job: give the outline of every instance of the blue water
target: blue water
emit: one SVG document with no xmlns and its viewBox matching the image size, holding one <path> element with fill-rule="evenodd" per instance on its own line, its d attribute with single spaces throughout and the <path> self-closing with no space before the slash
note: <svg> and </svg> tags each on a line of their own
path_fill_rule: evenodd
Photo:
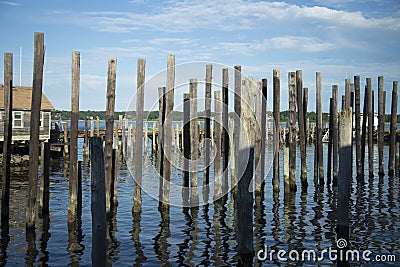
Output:
<svg viewBox="0 0 400 267">
<path fill-rule="evenodd" d="M 200 265 L 223 266 L 237 265 L 237 230 L 234 207 L 234 201 L 230 196 L 216 203 L 193 209 L 171 206 L 169 216 L 158 211 L 158 201 L 143 193 L 143 212 L 133 217 L 131 212 L 133 204 L 133 179 L 125 164 L 121 161 L 119 173 L 118 204 L 115 218 L 110 224 L 109 244 L 107 252 L 108 261 L 116 266 L 138 265 L 157 266 L 169 264 L 173 266 L 183 265 L 190 266 Z M 2 235 L 1 261 L 11 266 L 21 266 L 27 264 L 57 266 L 78 265 L 91 267 L 91 245 L 90 174 L 88 161 L 83 161 L 83 206 L 80 230 L 82 234 L 69 235 L 67 224 L 68 189 L 68 171 L 62 158 L 52 160 L 50 182 L 50 213 L 49 222 L 37 218 L 36 246 L 33 250 L 27 251 L 24 217 L 26 204 L 28 172 L 26 167 L 12 167 L 11 189 L 10 240 L 8 244 Z M 299 191 L 290 197 L 283 198 L 283 177 L 281 177 L 281 193 L 274 198 L 271 187 L 272 172 L 267 169 L 265 190 L 263 196 L 256 196 L 254 208 L 254 246 L 256 252 L 267 246 L 270 250 L 311 249 L 321 251 L 325 248 L 336 246 L 335 220 L 336 200 L 336 191 L 331 187 L 315 188 L 313 180 L 313 147 L 309 146 L 307 167 L 309 187 L 307 193 L 301 193 L 298 168 L 296 175 Z M 400 232 L 399 213 L 400 209 L 399 178 L 386 176 L 380 178 L 376 176 L 372 178 L 365 177 L 365 184 L 358 184 L 353 177 L 350 205 L 351 222 L 350 237 L 351 247 L 361 250 L 370 249 L 374 254 L 396 254 L 397 263 L 387 263 L 388 266 L 398 266 L 400 259 Z M 255 256 L 254 265 L 287 266 L 297 264 L 274 260 L 258 261 Z M 335 264 L 328 259 L 317 262 L 297 262 L 298 265 L 309 266 L 322 265 L 327 267 Z M 178 182 L 182 179 L 179 171 L 174 171 L 171 180 Z M 81 149 L 83 140 L 79 140 L 79 158 L 83 160 Z M 154 179 L 145 170 L 143 179 Z M 374 162 L 377 162 L 377 147 L 375 147 Z M 357 266 L 365 266 L 366 262 L 351 264 Z M 151 163 L 146 161 L 144 169 L 149 168 Z M 68 250 L 69 245 L 75 247 L 75 251 Z M 388 156 L 388 146 L 383 153 Z M 297 166 L 300 166 L 300 160 L 297 156 Z M 375 163 L 375 175 L 379 171 Z"/>
</svg>

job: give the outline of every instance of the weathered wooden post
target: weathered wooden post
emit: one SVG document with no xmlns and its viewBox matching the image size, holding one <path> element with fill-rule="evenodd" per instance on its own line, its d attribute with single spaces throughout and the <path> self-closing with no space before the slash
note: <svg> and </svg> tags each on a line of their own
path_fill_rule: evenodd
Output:
<svg viewBox="0 0 400 267">
<path fill-rule="evenodd" d="M 40 114 L 42 94 L 43 71 L 44 59 L 44 33 L 34 32 L 34 57 L 33 76 L 32 95 L 31 110 L 30 131 L 29 154 L 29 178 L 27 199 L 26 220 L 26 232 L 27 238 L 30 237 L 35 228 L 35 216 L 37 192 L 38 170 L 38 156 L 39 142 Z"/>
<path fill-rule="evenodd" d="M 64 144 L 63 153 L 64 161 L 68 156 L 69 152 L 68 137 L 68 129 L 67 122 L 63 122 L 62 125 L 63 123 L 63 132 L 64 138 L 63 136 Z"/>
<path fill-rule="evenodd" d="M 308 107 L 308 88 L 306 87 L 304 88 L 303 101 L 303 110 L 305 125 L 306 125 L 305 128 L 306 144 L 308 142 L 309 128 L 309 118 L 307 117 Z M 307 151 L 307 146 L 305 143 L 305 151 Z"/>
<path fill-rule="evenodd" d="M 301 164 L 301 178 L 302 190 L 306 190 L 308 186 L 307 177 L 306 154 L 306 150 L 305 123 L 303 101 L 303 96 L 302 92 L 303 92 L 302 70 L 297 70 L 296 73 L 296 78 L 297 98 L 298 120 L 299 130 L 300 142 Z"/>
<path fill-rule="evenodd" d="M 290 193 L 290 189 L 289 172 L 289 147 L 285 145 L 283 148 L 284 155 L 283 156 L 284 164 L 283 168 L 284 180 L 284 192 L 285 194 L 289 194 Z"/>
<path fill-rule="evenodd" d="M 144 102 L 144 97 L 145 75 L 145 59 L 139 58 L 137 64 L 137 81 L 136 104 L 136 139 L 134 155 L 135 172 L 134 183 L 134 203 L 132 211 L 134 213 L 141 212 L 142 208 L 142 199 L 141 195 L 142 177 L 143 155 L 143 124 Z M 147 135 L 147 130 L 145 134 Z M 147 138 L 144 139 L 147 140 Z"/>
<path fill-rule="evenodd" d="M 237 185 L 239 177 L 238 167 L 239 161 L 238 163 L 239 141 L 240 123 L 241 105 L 241 93 L 242 89 L 241 88 L 242 84 L 241 73 L 241 66 L 234 66 L 234 110 L 235 114 L 234 127 L 234 153 L 233 157 L 234 167 L 234 175 L 231 179 L 231 193 L 236 196 L 237 190 Z"/>
<path fill-rule="evenodd" d="M 205 136 L 205 148 L 204 157 L 205 163 L 204 176 L 203 185 L 205 186 L 209 184 L 209 177 L 211 146 L 210 140 L 211 130 L 211 125 L 210 121 L 211 113 L 211 105 L 212 71 L 212 65 L 210 64 L 211 65 L 206 65 L 206 76 L 205 99 L 205 120 L 204 124 Z"/>
<path fill-rule="evenodd" d="M 77 205 L 78 215 L 79 217 L 82 212 L 82 161 L 78 161 L 78 175 L 77 192 Z M 50 158 L 50 153 L 49 156 Z"/>
<path fill-rule="evenodd" d="M 261 123 L 261 153 L 259 165 L 260 165 L 260 175 L 261 181 L 259 181 L 262 189 L 264 188 L 265 170 L 265 155 L 267 130 L 266 124 L 267 108 L 267 98 L 268 84 L 268 80 L 266 79 L 262 79 L 261 96 Z"/>
<path fill-rule="evenodd" d="M 12 132 L 12 125 L 13 93 L 12 89 L 13 85 L 13 53 L 4 53 L 4 120 L 4 130 L 3 153 L 2 180 L 1 203 L 1 226 L 8 225 L 9 221 L 9 208 L 10 186 L 10 168 L 11 154 Z"/>
<path fill-rule="evenodd" d="M 105 173 L 106 181 L 105 185 L 106 193 L 106 212 L 108 217 L 110 215 L 111 205 L 112 183 L 113 178 L 112 167 L 113 163 L 112 158 L 113 141 L 114 119 L 115 97 L 116 75 L 116 65 L 117 61 L 114 57 L 108 60 L 108 71 L 107 88 L 106 119 L 105 142 L 104 150 L 105 154 Z"/>
<path fill-rule="evenodd" d="M 221 91 L 215 91 L 214 93 L 215 105 L 214 103 L 215 108 L 214 117 L 214 135 L 215 149 L 214 170 L 214 200 L 219 199 L 222 195 L 222 179 L 221 174 L 222 176 L 221 165 L 221 134 L 222 128 L 221 124 L 222 120 L 222 110 Z"/>
<path fill-rule="evenodd" d="M 273 136 L 273 151 L 274 155 L 273 162 L 273 176 L 272 183 L 274 192 L 279 192 L 279 157 L 280 135 L 280 70 L 273 70 L 273 117 L 274 121 Z"/>
<path fill-rule="evenodd" d="M 388 174 L 392 176 L 394 173 L 394 158 L 396 149 L 397 121 L 397 116 L 398 94 L 398 83 L 399 82 L 395 81 L 393 83 L 391 111 L 390 135 L 389 155 L 388 166 Z"/>
<path fill-rule="evenodd" d="M 332 142 L 333 164 L 332 162 L 333 168 L 333 185 L 335 186 L 337 185 L 338 167 L 338 114 L 338 86 L 333 84 L 332 89 L 332 99 L 333 103 L 332 112 L 333 113 L 332 120 Z"/>
<path fill-rule="evenodd" d="M 157 159 L 159 163 L 159 172 L 160 176 L 159 185 L 159 201 L 162 202 L 163 200 L 163 191 L 164 179 L 163 175 L 164 167 L 163 163 L 164 155 L 164 125 L 165 119 L 166 97 L 166 87 L 158 87 L 159 103 L 159 108 L 158 129 L 158 150 Z"/>
<path fill-rule="evenodd" d="M 366 84 L 368 92 L 369 99 L 368 104 L 368 114 L 367 112 L 368 118 L 368 156 L 369 176 L 373 178 L 373 157 L 374 153 L 373 148 L 373 137 L 374 121 L 373 94 L 371 78 L 367 78 L 366 80 Z"/>
<path fill-rule="evenodd" d="M 85 120 L 84 129 L 84 139 L 83 150 L 83 154 L 86 158 L 88 155 L 88 121 L 86 116 Z"/>
<path fill-rule="evenodd" d="M 255 136 L 254 128 L 256 127 L 256 122 L 253 109 L 254 105 L 254 93 L 257 82 L 251 79 L 246 79 L 242 84 L 243 89 L 241 93 L 241 110 L 240 117 L 242 124 L 240 128 L 239 140 L 238 141 L 239 146 L 237 172 L 241 176 L 238 182 L 237 216 L 238 236 L 238 243 L 239 265 L 244 265 L 246 266 L 252 263 L 254 254 L 253 233 L 253 194 L 250 186 L 253 175 Z"/>
<path fill-rule="evenodd" d="M 183 193 L 182 191 L 185 206 L 188 206 L 189 182 L 189 164 L 191 151 L 190 146 L 190 139 L 191 141 L 190 134 L 190 94 L 184 92 L 183 97 L 183 102 L 184 100 L 183 107 L 184 114 L 183 129 L 183 137 L 184 135 L 183 144 L 183 152 L 184 156 L 183 167 Z"/>
<path fill-rule="evenodd" d="M 93 266 L 106 266 L 106 208 L 105 183 L 105 171 L 104 166 L 103 143 L 101 137 L 90 137 L 91 183 L 91 202 L 92 224 L 92 252 L 91 257 Z"/>
<path fill-rule="evenodd" d="M 170 184 L 171 166 L 171 162 L 168 160 L 172 158 L 171 153 L 172 155 L 172 114 L 174 106 L 174 95 L 175 73 L 175 55 L 168 55 L 167 66 L 167 84 L 165 96 L 165 121 L 163 125 L 163 133 L 164 137 L 163 142 L 164 149 L 163 166 L 164 170 L 163 171 L 164 182 L 163 189 L 163 202 L 165 209 L 169 205 L 170 195 Z"/>
<path fill-rule="evenodd" d="M 119 128 L 121 131 L 121 142 L 118 147 L 118 148 L 121 152 L 123 145 L 123 138 L 124 134 L 123 121 L 123 115 L 119 115 Z M 117 136 L 119 140 L 119 133 Z"/>
<path fill-rule="evenodd" d="M 146 121 L 144 124 L 144 152 L 147 153 L 147 149 L 148 145 L 147 146 L 148 140 L 148 124 Z"/>
<path fill-rule="evenodd" d="M 345 80 L 345 98 L 344 107 L 342 107 L 343 110 L 347 110 L 351 105 L 351 91 L 350 80 L 351 79 L 347 78 Z"/>
<path fill-rule="evenodd" d="M 79 110 L 79 101 L 80 79 L 80 52 L 74 51 L 72 54 L 72 84 L 71 105 L 70 140 L 70 159 L 69 163 L 70 165 L 69 169 L 70 171 L 69 184 L 68 207 L 68 222 L 72 222 L 76 219 L 77 211 L 77 194 L 78 172 L 78 132 Z"/>
<path fill-rule="evenodd" d="M 253 105 L 256 123 L 253 130 L 256 132 L 254 142 L 255 142 L 254 153 L 254 180 L 253 184 L 257 196 L 261 191 L 261 185 L 263 180 L 261 173 L 261 163 L 262 137 L 261 128 L 262 130 L 261 121 L 262 117 L 266 115 L 262 113 L 262 82 L 256 82 L 256 88 L 255 86 Z M 265 130 L 265 123 L 264 128 Z"/>
<path fill-rule="evenodd" d="M 358 178 L 359 180 L 363 173 L 361 161 L 362 158 L 361 153 L 361 127 L 360 106 L 360 77 L 358 76 L 354 76 L 355 101 L 355 127 L 356 149 L 356 162 L 357 176 L 357 180 Z"/>
<path fill-rule="evenodd" d="M 323 129 L 322 120 L 322 88 L 321 73 L 317 71 L 316 76 L 316 104 L 317 126 L 317 154 L 318 170 L 319 184 L 321 187 L 324 183 L 324 171 L 323 160 L 322 133 Z"/>
<path fill-rule="evenodd" d="M 199 149 L 199 134 L 197 114 L 197 79 L 190 79 L 190 121 L 191 143 L 191 148 L 190 181 L 191 190 L 190 201 L 191 206 L 197 206 L 199 201 L 198 190 L 198 168 L 197 164 Z M 217 157 L 221 157 L 218 154 Z"/>
<path fill-rule="evenodd" d="M 100 136 L 100 120 L 99 116 L 96 116 L 96 136 Z"/>
<path fill-rule="evenodd" d="M 157 149 L 156 134 L 156 122 L 153 122 L 152 127 L 152 154 L 156 153 Z"/>
<path fill-rule="evenodd" d="M 94 120 L 92 116 L 90 118 L 90 137 L 93 137 L 94 135 Z"/>
<path fill-rule="evenodd" d="M 331 182 L 332 174 L 332 134 L 333 108 L 333 100 L 331 96 L 330 100 L 329 111 L 329 133 L 328 150 L 327 169 L 327 182 L 328 186 Z"/>
<path fill-rule="evenodd" d="M 228 175 L 229 153 L 229 145 L 228 122 L 228 91 L 229 83 L 228 68 L 223 68 L 222 73 L 222 144 L 222 151 L 223 155 L 222 156 L 223 161 L 222 176 L 223 174 L 222 181 L 222 191 L 224 195 L 229 191 L 228 184 Z"/>
<path fill-rule="evenodd" d="M 341 239 L 345 239 L 349 245 L 349 210 L 350 188 L 352 173 L 351 171 L 352 167 L 352 156 L 351 152 L 352 140 L 352 112 L 351 108 L 350 108 L 341 112 L 339 118 L 339 157 L 340 161 L 339 165 L 338 188 L 338 194 L 337 207 L 341 207 L 337 209 L 337 240 Z M 349 248 L 347 247 L 343 248 L 339 248 L 345 251 Z"/>
<path fill-rule="evenodd" d="M 384 173 L 383 153 L 384 137 L 385 112 L 385 102 L 383 85 L 384 79 L 383 81 L 383 76 L 379 76 L 378 79 L 378 142 L 377 140 L 378 146 L 378 157 L 379 175 L 383 175 Z"/>
<path fill-rule="evenodd" d="M 296 119 L 296 72 L 289 72 L 288 78 L 289 96 L 289 173 L 290 191 L 294 193 L 297 189 L 295 177 L 296 161 L 296 150 L 297 142 Z"/>
<path fill-rule="evenodd" d="M 113 179 L 112 184 L 113 190 L 112 194 L 113 198 L 113 205 L 111 206 L 115 207 L 118 205 L 118 201 L 117 197 L 118 191 L 118 181 L 119 167 L 119 163 L 120 151 L 117 149 L 113 149 L 112 160 L 113 158 Z"/>
</svg>

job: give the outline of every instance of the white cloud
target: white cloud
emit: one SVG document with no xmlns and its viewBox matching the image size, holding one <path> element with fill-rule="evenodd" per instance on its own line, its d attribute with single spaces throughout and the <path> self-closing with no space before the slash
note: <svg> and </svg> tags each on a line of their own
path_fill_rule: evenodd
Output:
<svg viewBox="0 0 400 267">
<path fill-rule="evenodd" d="M 0 4 L 12 6 L 17 6 L 22 5 L 20 3 L 8 1 L 0 1 Z"/>
</svg>

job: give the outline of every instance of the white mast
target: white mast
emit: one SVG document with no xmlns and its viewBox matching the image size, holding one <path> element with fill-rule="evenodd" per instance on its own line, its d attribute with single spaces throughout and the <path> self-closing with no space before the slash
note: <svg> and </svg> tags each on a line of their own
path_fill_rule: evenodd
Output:
<svg viewBox="0 0 400 267">
<path fill-rule="evenodd" d="M 19 81 L 21 87 L 22 85 L 22 46 L 20 46 L 20 69 L 19 71 L 20 77 Z"/>
</svg>

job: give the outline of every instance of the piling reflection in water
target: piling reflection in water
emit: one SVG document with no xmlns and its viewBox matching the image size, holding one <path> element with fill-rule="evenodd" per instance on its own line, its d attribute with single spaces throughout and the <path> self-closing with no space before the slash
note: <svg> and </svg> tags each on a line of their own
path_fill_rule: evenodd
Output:
<svg viewBox="0 0 400 267">
<path fill-rule="evenodd" d="M 237 221 L 235 217 L 236 199 L 230 194 L 213 203 L 197 208 L 186 208 L 171 206 L 168 212 L 157 212 L 158 201 L 154 200 L 143 192 L 143 213 L 130 213 L 133 201 L 133 180 L 122 161 L 119 176 L 118 209 L 115 209 L 108 223 L 107 235 L 108 239 L 107 254 L 108 265 L 134 265 L 138 266 L 171 265 L 190 266 L 194 265 L 229 266 L 237 264 Z M 1 265 L 46 265 L 53 266 L 61 263 L 73 266 L 91 264 L 90 188 L 89 164 L 85 158 L 82 165 L 82 215 L 72 228 L 67 224 L 68 174 L 64 177 L 64 163 L 62 159 L 51 159 L 50 166 L 50 216 L 38 220 L 36 233 L 32 238 L 35 242 L 30 243 L 25 240 L 24 209 L 27 187 L 27 171 L 22 168 L 12 168 L 9 228 L 1 228 Z M 270 182 L 266 182 L 262 190 L 255 194 L 254 207 L 254 243 L 256 252 L 266 246 L 269 250 L 312 249 L 318 251 L 336 246 L 336 213 L 337 189 L 328 184 L 314 188 L 311 173 L 310 183 L 307 192 L 298 192 L 294 194 L 274 193 Z M 398 243 L 400 239 L 399 212 L 399 180 L 397 176 L 384 175 L 369 178 L 364 181 L 353 179 L 350 198 L 350 246 L 361 251 L 369 249 L 376 254 L 400 254 Z M 285 262 L 277 260 L 276 253 L 273 260 L 260 261 L 255 257 L 253 262 L 255 266 L 275 265 L 280 266 L 294 265 L 313 266 L 315 262 Z M 336 264 L 327 258 L 317 263 L 323 265 Z M 268 173 L 265 180 L 272 181 L 272 173 Z M 143 179 L 151 179 L 145 175 Z"/>
</svg>

